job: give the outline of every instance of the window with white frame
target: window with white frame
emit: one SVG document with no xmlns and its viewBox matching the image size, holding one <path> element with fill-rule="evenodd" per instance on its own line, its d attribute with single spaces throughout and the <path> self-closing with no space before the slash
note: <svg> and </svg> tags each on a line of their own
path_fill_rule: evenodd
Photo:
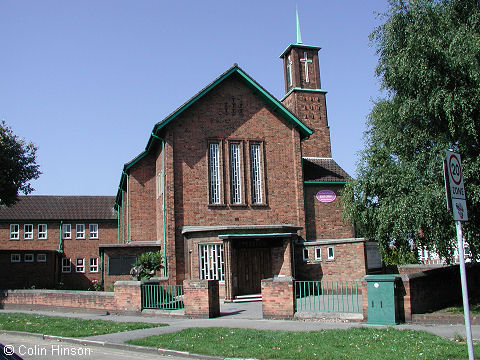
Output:
<svg viewBox="0 0 480 360">
<path fill-rule="evenodd" d="M 47 239 L 47 224 L 39 224 L 38 227 L 38 239 L 41 240 Z"/>
<path fill-rule="evenodd" d="M 210 204 L 221 204 L 221 179 L 220 156 L 220 146 L 218 142 L 210 142 L 209 145 L 209 201 Z"/>
<path fill-rule="evenodd" d="M 27 240 L 33 240 L 33 224 L 24 224 L 24 239 Z"/>
<path fill-rule="evenodd" d="M 327 260 L 334 260 L 334 248 L 333 246 L 329 246 L 328 248 L 327 246 Z"/>
<path fill-rule="evenodd" d="M 314 252 L 314 257 L 316 261 L 320 261 L 321 259 L 321 247 L 315 247 Z"/>
<path fill-rule="evenodd" d="M 76 239 L 85 239 L 85 225 L 83 224 L 76 224 Z"/>
<path fill-rule="evenodd" d="M 261 148 L 261 144 L 251 144 L 250 147 L 251 174 L 252 188 L 252 204 L 263 204 L 263 188 L 262 171 Z"/>
<path fill-rule="evenodd" d="M 211 280 L 215 280 L 224 281 L 224 263 L 223 244 L 199 244 L 200 278 L 202 279 Z"/>
<path fill-rule="evenodd" d="M 46 262 L 46 254 L 37 254 L 37 262 Z"/>
<path fill-rule="evenodd" d="M 62 238 L 65 239 L 71 239 L 71 224 L 63 224 L 62 229 Z"/>
<path fill-rule="evenodd" d="M 98 239 L 98 224 L 90 224 L 89 227 L 89 238 L 92 239 Z"/>
<path fill-rule="evenodd" d="M 242 204 L 242 185 L 241 162 L 241 143 L 230 143 L 230 169 L 231 191 L 231 200 L 232 204 Z"/>
<path fill-rule="evenodd" d="M 11 262 L 13 263 L 17 263 L 21 261 L 21 255 L 17 253 L 12 253 L 11 256 Z"/>
<path fill-rule="evenodd" d="M 303 248 L 302 253 L 303 260 L 304 262 L 308 262 L 309 260 L 309 253 L 308 248 Z"/>
<path fill-rule="evenodd" d="M 98 271 L 98 258 L 90 258 L 89 261 L 89 272 L 92 273 L 97 273 Z"/>
<path fill-rule="evenodd" d="M 75 264 L 76 272 L 79 273 L 84 273 L 85 271 L 85 259 L 83 258 L 77 258 Z"/>
<path fill-rule="evenodd" d="M 9 239 L 12 240 L 18 240 L 19 238 L 19 225 L 17 224 L 11 224 L 10 227 L 10 235 Z"/>
<path fill-rule="evenodd" d="M 24 255 L 24 261 L 27 262 L 34 262 L 34 254 L 28 253 Z"/>
<path fill-rule="evenodd" d="M 71 260 L 68 258 L 62 258 L 62 273 L 70 273 L 71 271 Z"/>
</svg>

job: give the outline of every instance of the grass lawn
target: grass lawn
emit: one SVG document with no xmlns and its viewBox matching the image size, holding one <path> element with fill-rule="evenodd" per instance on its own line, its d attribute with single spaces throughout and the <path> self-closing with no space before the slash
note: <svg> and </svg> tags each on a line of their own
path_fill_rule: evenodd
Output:
<svg viewBox="0 0 480 360">
<path fill-rule="evenodd" d="M 137 329 L 157 327 L 162 326 L 166 326 L 166 324 L 156 324 L 136 322 L 120 322 L 93 320 L 86 320 L 75 318 L 48 316 L 30 314 L 14 313 L 0 314 L 0 330 L 4 330 L 19 331 L 49 335 L 68 337 L 84 337 L 133 330 Z"/>
<path fill-rule="evenodd" d="M 393 359 L 455 359 L 468 358 L 467 346 L 424 332 L 388 328 L 383 330 L 362 328 L 354 328 L 347 330 L 330 330 L 303 332 L 273 331 L 265 331 L 246 329 L 212 328 L 192 328 L 176 333 L 167 334 L 129 341 L 130 344 L 175 350 L 188 351 L 192 353 L 230 357 L 242 357 L 264 359 L 276 358 L 289 359 L 360 359 L 364 360 L 373 359 Z M 480 347 L 475 345 L 476 354 L 480 354 Z"/>
</svg>

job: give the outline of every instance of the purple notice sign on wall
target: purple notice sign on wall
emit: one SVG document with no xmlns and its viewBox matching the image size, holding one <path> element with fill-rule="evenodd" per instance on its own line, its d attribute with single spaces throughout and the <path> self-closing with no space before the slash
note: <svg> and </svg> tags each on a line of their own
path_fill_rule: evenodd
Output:
<svg viewBox="0 0 480 360">
<path fill-rule="evenodd" d="M 323 203 L 328 203 L 333 202 L 336 198 L 336 193 L 330 190 L 320 190 L 316 195 L 317 200 Z"/>
</svg>

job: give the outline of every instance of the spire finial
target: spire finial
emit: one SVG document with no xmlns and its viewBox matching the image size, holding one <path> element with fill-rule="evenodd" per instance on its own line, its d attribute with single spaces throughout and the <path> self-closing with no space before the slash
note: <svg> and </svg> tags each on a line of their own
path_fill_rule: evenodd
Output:
<svg viewBox="0 0 480 360">
<path fill-rule="evenodd" d="M 297 40 L 297 44 L 303 44 L 301 37 L 300 25 L 299 21 L 298 10 L 298 6 L 297 4 L 296 11 L 296 24 Z"/>
</svg>

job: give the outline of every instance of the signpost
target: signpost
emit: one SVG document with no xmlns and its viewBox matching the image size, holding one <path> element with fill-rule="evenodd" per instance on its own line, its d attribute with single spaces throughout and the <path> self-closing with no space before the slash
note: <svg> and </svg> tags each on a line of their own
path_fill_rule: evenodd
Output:
<svg viewBox="0 0 480 360">
<path fill-rule="evenodd" d="M 474 353 L 471 328 L 469 303 L 466 276 L 462 228 L 461 221 L 468 221 L 463 175 L 460 155 L 451 151 L 446 151 L 446 158 L 444 162 L 445 170 L 445 177 L 447 193 L 447 206 L 451 206 L 453 217 L 456 222 L 457 237 L 462 291 L 464 310 L 464 314 L 468 349 L 469 359 L 474 360 Z"/>
</svg>

